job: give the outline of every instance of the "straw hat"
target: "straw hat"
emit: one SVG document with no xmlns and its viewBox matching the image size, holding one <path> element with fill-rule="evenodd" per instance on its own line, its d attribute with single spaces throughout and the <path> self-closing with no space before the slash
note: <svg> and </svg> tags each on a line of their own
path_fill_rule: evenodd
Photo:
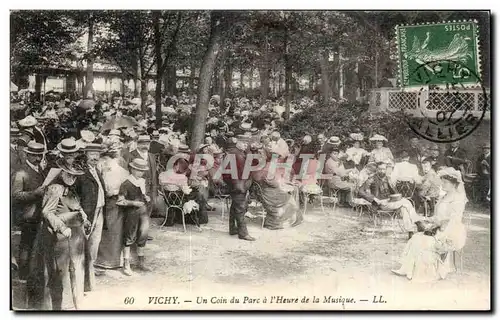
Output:
<svg viewBox="0 0 500 320">
<path fill-rule="evenodd" d="M 326 143 L 328 144 L 335 145 L 339 145 L 341 142 L 340 138 L 336 136 L 333 136 L 329 138 Z"/>
<path fill-rule="evenodd" d="M 79 176 L 84 174 L 84 171 L 77 169 L 68 165 L 66 161 L 63 159 L 58 159 L 56 162 L 57 167 L 59 168 L 65 172 L 74 176 Z"/>
<path fill-rule="evenodd" d="M 62 153 L 74 153 L 78 151 L 79 151 L 80 148 L 75 140 L 71 138 L 66 138 L 68 139 L 64 139 L 57 145 L 57 149 Z"/>
<path fill-rule="evenodd" d="M 377 134 L 376 134 L 371 138 L 368 140 L 373 141 L 383 141 L 387 142 L 388 141 L 384 136 Z"/>
<path fill-rule="evenodd" d="M 84 149 L 85 152 L 103 152 L 104 150 L 103 146 L 100 144 L 90 143 L 86 145 Z"/>
<path fill-rule="evenodd" d="M 28 116 L 18 122 L 19 126 L 26 128 L 32 127 L 36 125 L 38 122 L 32 115 Z"/>
<path fill-rule="evenodd" d="M 18 137 L 22 134 L 20 134 L 20 130 L 17 128 L 12 127 L 10 130 L 10 136 L 13 137 Z"/>
<path fill-rule="evenodd" d="M 242 122 L 241 124 L 240 122 L 239 128 L 244 131 L 250 131 L 252 128 L 252 122 Z"/>
<path fill-rule="evenodd" d="M 149 169 L 149 167 L 145 159 L 136 158 L 128 165 L 132 168 L 141 171 L 148 171 Z"/>
<path fill-rule="evenodd" d="M 117 129 L 112 129 L 111 131 L 110 129 L 109 136 L 121 136 L 121 134 L 119 130 Z"/>
<path fill-rule="evenodd" d="M 151 142 L 151 137 L 148 135 L 140 135 L 137 141 L 139 143 L 144 143 Z"/>
<path fill-rule="evenodd" d="M 190 148 L 186 145 L 184 144 L 180 144 L 178 148 L 178 151 L 181 153 L 189 153 L 191 152 Z"/>
<path fill-rule="evenodd" d="M 427 149 L 430 150 L 439 150 L 439 147 L 437 145 L 433 144 Z"/>
<path fill-rule="evenodd" d="M 33 154 L 42 155 L 46 153 L 44 145 L 36 142 L 37 141 L 32 140 L 26 145 L 28 146 L 24 148 L 24 152 L 31 154 Z"/>
<path fill-rule="evenodd" d="M 96 138 L 94 133 L 90 131 L 87 130 L 83 130 L 80 132 L 81 138 L 85 143 L 92 143 Z"/>
<path fill-rule="evenodd" d="M 209 144 L 202 144 L 198 147 L 197 152 L 200 152 L 205 148 L 209 146 Z"/>
<path fill-rule="evenodd" d="M 349 136 L 352 139 L 350 140 L 357 141 L 363 141 L 364 137 L 362 133 L 350 133 Z"/>
</svg>

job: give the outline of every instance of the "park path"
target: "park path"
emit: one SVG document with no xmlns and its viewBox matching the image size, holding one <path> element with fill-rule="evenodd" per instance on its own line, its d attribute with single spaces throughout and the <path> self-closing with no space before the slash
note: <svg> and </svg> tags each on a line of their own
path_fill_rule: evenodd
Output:
<svg viewBox="0 0 500 320">
<path fill-rule="evenodd" d="M 234 309 L 238 310 L 265 309 L 371 310 L 384 309 L 490 309 L 490 217 L 484 208 L 468 207 L 472 217 L 467 243 L 464 249 L 463 269 L 461 273 L 450 275 L 448 279 L 429 284 L 410 283 L 406 278 L 393 275 L 390 270 L 398 265 L 397 261 L 406 241 L 402 233 L 399 238 L 393 238 L 388 226 L 381 226 L 374 232 L 371 224 L 365 217 L 359 218 L 348 208 L 337 208 L 334 213 L 330 208 L 324 213 L 317 209 L 308 212 L 304 223 L 298 227 L 275 231 L 260 228 L 260 220 L 249 221 L 249 232 L 259 240 L 253 242 L 241 241 L 227 233 L 227 215 L 222 219 L 218 211 L 210 215 L 210 221 L 200 233 L 190 226 L 185 234 L 180 227 L 166 228 L 153 227 L 152 235 L 155 240 L 148 243 L 146 254 L 154 271 L 148 274 L 138 272 L 134 277 L 126 277 L 119 271 L 109 271 L 98 279 L 98 289 L 84 297 L 83 309 L 205 310 L 210 309 Z M 175 301 L 163 298 L 177 296 L 176 304 L 157 304 Z"/>
</svg>

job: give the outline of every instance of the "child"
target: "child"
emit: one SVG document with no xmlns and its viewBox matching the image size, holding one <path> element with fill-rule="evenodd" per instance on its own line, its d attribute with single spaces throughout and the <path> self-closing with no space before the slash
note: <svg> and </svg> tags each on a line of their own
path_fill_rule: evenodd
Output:
<svg viewBox="0 0 500 320">
<path fill-rule="evenodd" d="M 147 242 L 149 225 L 149 218 L 147 208 L 147 204 L 151 199 L 146 195 L 144 174 L 149 169 L 146 161 L 137 157 L 129 164 L 131 173 L 125 181 L 121 184 L 117 204 L 123 207 L 124 217 L 124 239 L 123 237 L 124 249 L 123 253 L 124 261 L 124 273 L 129 276 L 133 275 L 130 265 L 130 246 L 135 243 L 137 246 L 137 251 L 139 262 L 139 268 L 143 271 L 152 271 L 145 265 L 144 256 L 144 248 Z"/>
</svg>

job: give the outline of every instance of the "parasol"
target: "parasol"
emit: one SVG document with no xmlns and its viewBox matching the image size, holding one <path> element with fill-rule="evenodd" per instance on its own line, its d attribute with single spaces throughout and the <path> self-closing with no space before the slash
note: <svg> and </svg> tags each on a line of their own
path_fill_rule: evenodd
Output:
<svg viewBox="0 0 500 320">
<path fill-rule="evenodd" d="M 116 116 L 111 116 L 111 118 L 102 126 L 101 131 L 102 132 L 109 130 L 123 128 L 131 128 L 138 125 L 138 123 L 134 118 L 127 116 L 118 116 L 114 115 Z"/>
<path fill-rule="evenodd" d="M 79 104 L 78 103 L 78 107 L 85 110 L 89 110 L 94 108 L 96 104 L 96 102 L 94 100 L 90 99 L 84 99 L 86 100 L 81 100 Z"/>
</svg>

